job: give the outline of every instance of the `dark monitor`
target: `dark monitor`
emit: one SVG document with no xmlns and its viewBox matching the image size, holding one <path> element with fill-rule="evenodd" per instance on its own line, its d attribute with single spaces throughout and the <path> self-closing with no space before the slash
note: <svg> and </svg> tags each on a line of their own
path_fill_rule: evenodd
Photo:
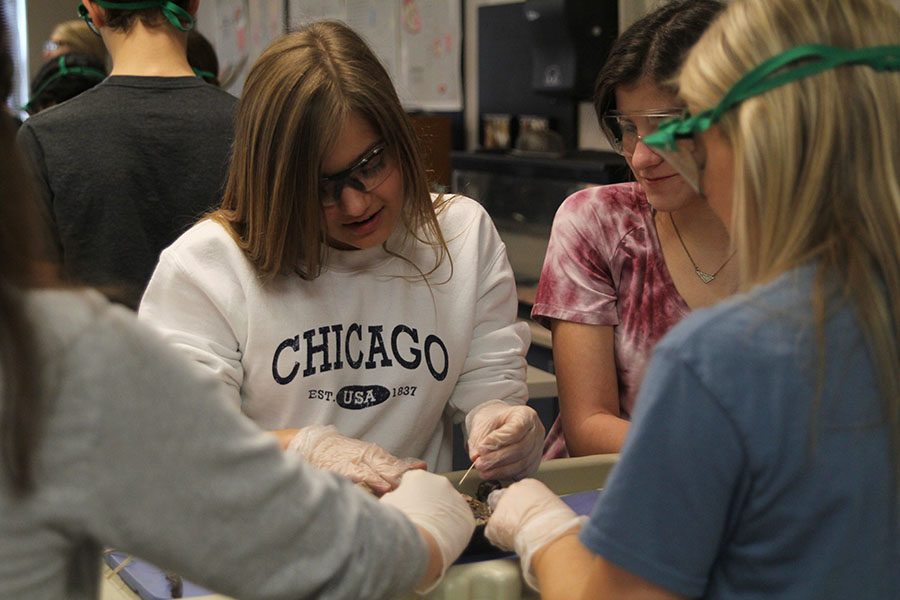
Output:
<svg viewBox="0 0 900 600">
<path fill-rule="evenodd" d="M 591 99 L 595 80 L 617 34 L 618 9 L 616 0 L 543 0 L 478 6 L 478 103 L 480 116 L 493 113 L 516 116 L 537 115 L 549 119 L 551 128 L 560 134 L 567 148 L 577 148 L 578 127 L 577 120 L 577 102 Z M 535 87 L 533 74 L 554 64 L 563 64 L 560 85 Z M 553 18 L 545 16 L 529 22 L 526 18 L 527 11 L 540 9 L 546 11 L 549 4 L 554 4 Z M 555 61 L 552 57 L 565 55 L 567 61 Z"/>
<path fill-rule="evenodd" d="M 586 100 L 592 97 L 596 78 L 618 33 L 618 0 L 524 0 L 524 14 L 530 35 L 532 64 L 531 82 L 534 90 L 545 93 L 564 94 Z"/>
<path fill-rule="evenodd" d="M 562 135 L 568 148 L 574 148 L 577 142 L 577 103 L 573 98 L 539 93 L 533 89 L 531 84 L 532 58 L 530 50 L 531 41 L 524 15 L 524 2 L 508 4 L 486 5 L 478 7 L 478 103 L 480 115 L 491 113 L 518 115 L 538 115 L 550 119 L 551 127 Z M 513 130 L 513 140 L 517 136 Z"/>
</svg>

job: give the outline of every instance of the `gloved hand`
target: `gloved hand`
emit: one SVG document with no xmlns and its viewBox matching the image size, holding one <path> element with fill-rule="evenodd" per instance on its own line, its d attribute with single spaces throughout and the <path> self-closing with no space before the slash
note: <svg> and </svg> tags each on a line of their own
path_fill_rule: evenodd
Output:
<svg viewBox="0 0 900 600">
<path fill-rule="evenodd" d="M 537 551 L 568 532 L 579 529 L 588 517 L 578 515 L 542 483 L 534 479 L 525 479 L 506 488 L 492 492 L 488 499 L 492 512 L 485 529 L 485 535 L 495 546 L 515 551 L 520 558 L 524 577 L 527 583 L 537 590 L 536 580 L 531 570 L 531 561 Z"/>
<path fill-rule="evenodd" d="M 440 550 L 443 561 L 440 576 L 421 592 L 426 592 L 434 588 L 440 581 L 447 569 L 459 556 L 469 543 L 475 528 L 475 521 L 471 508 L 462 496 L 445 477 L 417 470 L 405 473 L 398 488 L 380 498 L 383 504 L 393 506 L 402 512 L 415 524 L 430 533 Z"/>
<path fill-rule="evenodd" d="M 334 426 L 311 425 L 302 429 L 292 438 L 287 449 L 299 453 L 313 466 L 338 473 L 358 483 L 363 483 L 379 496 L 399 486 L 402 474 L 411 469 L 425 469 L 427 465 L 424 461 L 414 458 L 397 458 L 376 444 L 344 436 L 338 432 Z"/>
<path fill-rule="evenodd" d="M 511 405 L 499 400 L 491 400 L 474 409 L 466 417 L 469 455 L 483 480 L 497 479 L 501 480 L 520 479 L 533 473 L 540 464 L 545 431 L 543 426 L 535 410 L 525 405 Z"/>
</svg>

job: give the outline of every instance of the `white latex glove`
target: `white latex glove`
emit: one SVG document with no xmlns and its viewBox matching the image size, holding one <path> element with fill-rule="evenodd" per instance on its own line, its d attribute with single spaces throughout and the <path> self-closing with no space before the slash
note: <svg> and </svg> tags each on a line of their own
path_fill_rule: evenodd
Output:
<svg viewBox="0 0 900 600">
<path fill-rule="evenodd" d="M 537 591 L 537 583 L 531 569 L 531 561 L 537 551 L 570 531 L 579 529 L 588 517 L 578 515 L 542 483 L 534 479 L 525 479 L 506 488 L 492 492 L 488 499 L 492 512 L 485 529 L 485 535 L 495 546 L 515 551 L 520 558 L 524 577 L 527 583 Z"/>
<path fill-rule="evenodd" d="M 338 432 L 334 426 L 313 425 L 302 429 L 289 441 L 288 450 L 299 453 L 313 466 L 338 473 L 358 483 L 364 483 L 377 495 L 381 495 L 399 486 L 403 473 L 412 469 L 425 469 L 427 465 L 424 461 L 414 458 L 397 458 L 376 444 L 344 436 Z"/>
<path fill-rule="evenodd" d="M 545 430 L 535 410 L 525 405 L 511 405 L 499 400 L 491 400 L 479 406 L 469 413 L 466 418 L 466 428 L 468 435 L 469 456 L 482 479 L 514 480 L 523 478 L 533 473 L 540 466 Z"/>
<path fill-rule="evenodd" d="M 459 556 L 469 543 L 475 528 L 475 520 L 469 504 L 445 477 L 420 470 L 414 470 L 404 474 L 398 488 L 380 498 L 382 503 L 397 508 L 407 516 L 412 522 L 432 535 L 441 553 L 442 565 L 440 576 L 425 589 L 419 591 L 424 593 L 431 590 L 439 583 L 447 569 Z"/>
</svg>

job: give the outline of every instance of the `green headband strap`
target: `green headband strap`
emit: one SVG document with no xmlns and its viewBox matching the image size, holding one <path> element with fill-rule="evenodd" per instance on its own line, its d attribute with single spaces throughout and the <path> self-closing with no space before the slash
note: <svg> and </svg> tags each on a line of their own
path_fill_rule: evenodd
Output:
<svg viewBox="0 0 900 600">
<path fill-rule="evenodd" d="M 60 79 L 72 75 L 79 75 L 91 79 L 95 79 L 100 82 L 107 77 L 106 73 L 94 68 L 78 66 L 69 67 L 66 63 L 66 55 L 60 55 L 58 58 L 58 71 L 52 75 L 43 83 L 38 88 L 32 95 L 32 99 L 22 107 L 26 112 L 30 110 L 34 102 L 51 84 Z"/>
<path fill-rule="evenodd" d="M 645 145 L 664 150 L 676 150 L 676 138 L 689 137 L 695 133 L 705 131 L 720 119 L 723 113 L 747 99 L 783 85 L 842 65 L 866 65 L 878 71 L 900 71 L 900 46 L 895 45 L 870 47 L 858 49 L 846 49 L 820 45 L 804 45 L 792 49 L 768 59 L 746 74 L 727 92 L 718 105 L 695 116 L 682 119 L 675 119 L 662 123 L 656 131 L 644 138 Z M 794 61 L 812 59 L 794 66 L 790 66 Z"/>
<path fill-rule="evenodd" d="M 122 2 L 114 0 L 94 0 L 97 4 L 106 9 L 131 10 L 139 10 L 153 8 L 161 8 L 163 14 L 172 25 L 181 31 L 187 32 L 194 28 L 195 21 L 192 15 L 180 6 L 169 0 L 158 0 L 128 1 Z"/>
<path fill-rule="evenodd" d="M 204 70 L 194 67 L 192 67 L 193 72 L 199 77 L 207 81 L 211 81 L 216 78 L 216 74 L 209 71 Z"/>
</svg>

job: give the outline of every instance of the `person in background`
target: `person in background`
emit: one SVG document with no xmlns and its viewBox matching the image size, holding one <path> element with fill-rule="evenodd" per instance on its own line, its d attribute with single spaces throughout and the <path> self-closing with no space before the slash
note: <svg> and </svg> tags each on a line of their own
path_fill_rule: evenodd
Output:
<svg viewBox="0 0 900 600">
<path fill-rule="evenodd" d="M 218 58 L 214 48 L 207 38 L 194 29 L 189 32 L 187 42 L 187 57 L 188 61 L 196 75 L 209 83 L 218 87 L 220 83 L 218 78 L 219 68 Z"/>
<path fill-rule="evenodd" d="M 94 60 L 104 65 L 102 70 L 106 70 L 106 65 L 108 54 L 102 39 L 93 33 L 89 26 L 81 19 L 71 19 L 58 24 L 44 44 L 42 51 L 43 61 L 49 61 L 61 55 L 68 54 L 75 54 L 91 56 Z"/>
<path fill-rule="evenodd" d="M 112 70 L 106 80 L 55 109 L 31 117 L 19 130 L 18 142 L 28 157 L 46 207 L 49 238 L 46 260 L 61 267 L 63 276 L 70 281 L 102 288 L 134 309 L 159 257 L 159 253 L 220 200 L 233 133 L 234 97 L 196 77 L 186 58 L 187 35 L 193 26 L 198 3 L 192 0 L 161 0 L 153 8 L 131 8 L 136 3 L 86 0 L 79 6 L 86 19 L 99 31 L 112 58 Z"/>
<path fill-rule="evenodd" d="M 538 578 L 543 598 L 687 598 L 900 599 L 900 253 L 900 120 L 886 116 L 900 114 L 900 13 L 883 0 L 733 0 L 688 56 L 677 83 L 692 116 L 665 124 L 644 139 L 699 187 L 728 228 L 738 249 L 741 294 L 685 318 L 657 345 L 638 400 L 634 421 L 620 458 L 587 524 L 581 530 L 573 512 L 539 482 L 527 479 L 491 499 L 494 509 L 485 534 L 497 545 L 516 548 L 529 575 Z"/>
<path fill-rule="evenodd" d="M 107 74 L 105 64 L 90 55 L 72 54 L 63 54 L 51 59 L 43 65 L 31 82 L 31 92 L 29 101 L 24 108 L 32 116 L 45 109 L 68 100 L 93 87 L 106 78 Z"/>
<path fill-rule="evenodd" d="M 385 69 L 365 42 L 345 24 L 319 21 L 278 39 L 262 53 L 248 75 L 237 112 L 235 144 L 222 206 L 164 251 L 140 305 L 139 317 L 157 327 L 190 361 L 217 375 L 231 402 L 261 427 L 276 432 L 288 450 L 299 452 L 315 465 L 338 471 L 382 494 L 394 487 L 408 468 L 452 469 L 451 424 L 465 418 L 470 456 L 484 479 L 518 479 L 536 470 L 545 432 L 535 411 L 526 405 L 525 354 L 531 336 L 526 324 L 518 322 L 515 283 L 503 244 L 483 207 L 468 198 L 431 195 L 414 131 Z"/>
<path fill-rule="evenodd" d="M 544 459 L 619 452 L 628 430 L 635 400 L 652 348 L 665 332 L 693 309 L 714 303 L 736 290 L 736 267 L 727 231 L 703 197 L 641 140 L 662 121 L 684 113 L 671 82 L 683 57 L 723 7 L 717 0 L 676 0 L 662 5 L 630 26 L 615 42 L 597 80 L 594 102 L 601 127 L 614 149 L 623 155 L 635 177 L 634 182 L 589 188 L 571 195 L 557 210 L 532 312 L 534 319 L 551 329 L 554 364 L 559 391 L 560 414 L 546 438 Z"/>
<path fill-rule="evenodd" d="M 399 488 L 378 501 L 335 474 L 318 471 L 281 451 L 273 437 L 261 431 L 216 396 L 209 375 L 199 375 L 172 356 L 172 349 L 125 309 L 110 304 L 96 292 L 36 279 L 34 256 L 39 218 L 15 145 L 12 119 L 0 114 L 0 361 L 0 598 L 98 598 L 100 549 L 109 544 L 171 569 L 205 586 L 237 598 L 394 598 L 413 589 L 431 587 L 465 547 L 475 526 L 470 508 L 446 478 L 421 471 L 406 474 Z M 7 99 L 11 88 L 12 61 L 8 53 L 4 8 L 0 7 L 0 98 Z"/>
</svg>

